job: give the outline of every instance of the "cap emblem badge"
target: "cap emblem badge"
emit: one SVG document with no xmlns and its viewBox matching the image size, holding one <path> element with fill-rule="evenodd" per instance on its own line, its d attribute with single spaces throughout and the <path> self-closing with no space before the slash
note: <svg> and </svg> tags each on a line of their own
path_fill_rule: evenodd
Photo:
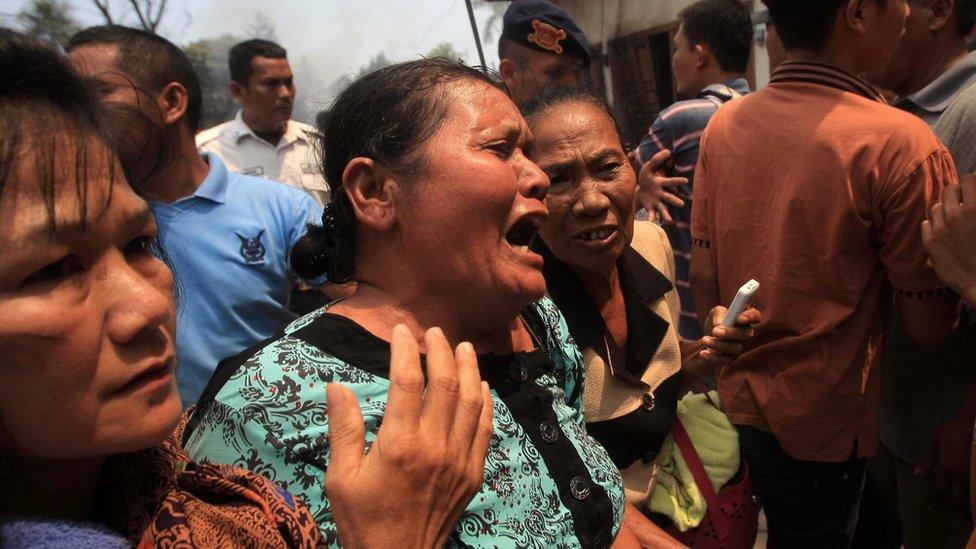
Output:
<svg viewBox="0 0 976 549">
<path fill-rule="evenodd" d="M 536 19 L 532 21 L 533 32 L 528 35 L 526 39 L 543 49 L 559 54 L 563 54 L 563 47 L 559 43 L 567 37 L 566 31 Z"/>
</svg>

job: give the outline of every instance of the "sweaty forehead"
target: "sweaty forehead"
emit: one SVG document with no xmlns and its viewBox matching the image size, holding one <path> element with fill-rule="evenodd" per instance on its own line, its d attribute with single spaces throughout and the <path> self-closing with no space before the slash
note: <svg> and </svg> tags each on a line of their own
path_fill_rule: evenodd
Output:
<svg viewBox="0 0 976 549">
<path fill-rule="evenodd" d="M 528 127 L 515 105 L 505 93 L 487 83 L 470 80 L 447 85 L 447 93 L 444 98 L 449 104 L 447 124 L 453 121 L 467 127 L 469 131 L 480 132 L 501 130 L 511 132 L 527 133 Z"/>
<path fill-rule="evenodd" d="M 547 110 L 532 117 L 529 122 L 536 140 L 536 159 L 541 161 L 548 153 L 571 148 L 604 148 L 608 146 L 619 146 L 619 137 L 610 119 L 600 108 L 582 101 L 554 105 Z"/>
</svg>

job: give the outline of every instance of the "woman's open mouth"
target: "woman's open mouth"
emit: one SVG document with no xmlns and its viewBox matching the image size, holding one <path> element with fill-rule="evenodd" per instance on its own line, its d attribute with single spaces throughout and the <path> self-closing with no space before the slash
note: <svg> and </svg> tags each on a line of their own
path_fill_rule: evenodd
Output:
<svg viewBox="0 0 976 549">
<path fill-rule="evenodd" d="M 539 226 L 530 218 L 523 218 L 516 222 L 510 230 L 506 233 L 505 238 L 508 243 L 515 249 L 522 247 L 526 248 L 530 245 L 532 240 L 539 230 Z"/>
<path fill-rule="evenodd" d="M 577 236 L 578 239 L 589 242 L 607 239 L 616 232 L 614 228 L 603 228 L 584 232 Z"/>
<path fill-rule="evenodd" d="M 618 235 L 618 231 L 616 226 L 604 226 L 596 228 L 582 231 L 575 234 L 573 238 L 579 245 L 589 249 L 600 249 L 612 244 Z"/>
<path fill-rule="evenodd" d="M 534 268 L 541 269 L 543 261 L 541 256 L 531 251 L 529 247 L 533 239 L 538 232 L 544 219 L 537 216 L 525 216 L 514 223 L 505 235 L 505 240 L 515 253 Z"/>
</svg>

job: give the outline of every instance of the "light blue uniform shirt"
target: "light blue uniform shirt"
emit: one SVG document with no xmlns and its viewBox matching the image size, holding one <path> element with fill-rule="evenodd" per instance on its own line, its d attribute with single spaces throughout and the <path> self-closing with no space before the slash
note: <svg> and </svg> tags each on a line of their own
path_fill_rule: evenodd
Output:
<svg viewBox="0 0 976 549">
<path fill-rule="evenodd" d="M 297 317 L 288 307 L 291 290 L 298 280 L 289 263 L 289 251 L 303 234 L 307 223 L 321 223 L 322 208 L 306 193 L 278 182 L 231 173 L 215 154 L 203 154 L 210 167 L 209 174 L 194 194 L 170 204 L 154 202 L 149 203 L 158 223 L 160 242 L 171 263 L 177 283 L 177 381 L 184 408 L 197 402 L 219 361 L 276 334 Z"/>
</svg>

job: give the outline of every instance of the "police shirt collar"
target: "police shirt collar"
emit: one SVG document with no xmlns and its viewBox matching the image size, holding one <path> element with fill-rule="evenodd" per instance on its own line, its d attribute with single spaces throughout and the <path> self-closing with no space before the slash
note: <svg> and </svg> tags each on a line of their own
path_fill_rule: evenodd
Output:
<svg viewBox="0 0 976 549">
<path fill-rule="evenodd" d="M 253 131 L 243 120 L 243 109 L 237 111 L 233 123 L 232 132 L 232 136 L 236 144 L 237 143 L 246 136 L 250 136 L 257 138 Z"/>
<path fill-rule="evenodd" d="M 976 83 L 976 52 L 970 52 L 928 85 L 915 93 L 899 99 L 894 103 L 897 107 L 907 102 L 916 105 L 926 111 L 936 113 L 940 113 L 947 109 L 958 92 Z"/>
<path fill-rule="evenodd" d="M 210 170 L 204 180 L 194 194 L 194 196 L 206 199 L 220 204 L 224 204 L 226 198 L 229 173 L 224 163 L 217 155 L 207 152 L 202 154 L 202 156 L 209 166 Z"/>
<path fill-rule="evenodd" d="M 234 142 L 237 143 L 242 139 L 249 136 L 265 143 L 243 120 L 243 110 L 238 110 L 234 120 L 233 133 Z M 299 126 L 294 120 L 288 120 L 286 126 L 286 130 L 282 136 L 283 144 L 290 144 L 296 141 L 308 141 L 304 131 Z"/>
</svg>

